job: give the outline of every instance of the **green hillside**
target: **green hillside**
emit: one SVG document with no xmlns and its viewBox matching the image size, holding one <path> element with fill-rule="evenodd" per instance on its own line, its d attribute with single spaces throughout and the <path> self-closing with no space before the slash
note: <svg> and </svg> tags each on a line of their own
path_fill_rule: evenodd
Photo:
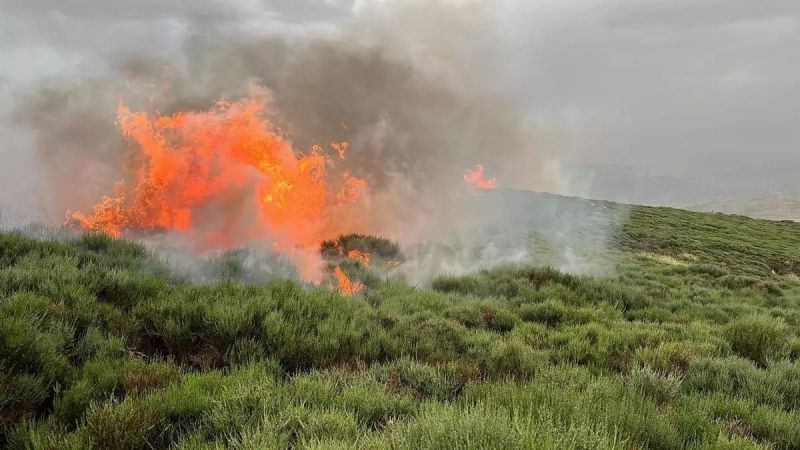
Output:
<svg viewBox="0 0 800 450">
<path fill-rule="evenodd" d="M 49 449 L 228 448 L 502 449 L 515 448 L 800 448 L 800 223 L 763 221 L 742 217 L 546 197 L 543 201 L 593 212 L 577 235 L 587 235 L 603 214 L 624 213 L 606 240 L 604 275 L 573 275 L 543 266 L 503 266 L 467 276 L 439 276 L 427 289 L 365 276 L 367 289 L 349 299 L 329 288 L 306 289 L 293 282 L 191 284 L 137 244 L 94 235 L 61 241 L 40 240 L 13 233 L 0 234 L 0 447 Z M 350 273 L 370 270 L 354 263 Z"/>
</svg>

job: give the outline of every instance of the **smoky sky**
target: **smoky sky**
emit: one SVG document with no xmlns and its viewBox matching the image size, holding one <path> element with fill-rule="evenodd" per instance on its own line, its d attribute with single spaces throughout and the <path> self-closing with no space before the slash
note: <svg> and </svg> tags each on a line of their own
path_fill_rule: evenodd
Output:
<svg viewBox="0 0 800 450">
<path fill-rule="evenodd" d="M 242 96 L 251 82 L 272 91 L 276 118 L 302 149 L 316 141 L 343 138 L 353 141 L 353 163 L 369 169 L 374 183 L 383 190 L 418 196 L 420 189 L 439 191 L 463 170 L 481 162 L 505 186 L 654 203 L 670 202 L 659 189 L 649 191 L 626 183 L 624 174 L 673 178 L 683 186 L 697 186 L 691 194 L 756 196 L 768 192 L 800 194 L 796 173 L 800 132 L 800 3 L 790 0 L 663 0 L 499 1 L 336 0 L 158 1 L 0 0 L 0 154 L 1 200 L 6 209 L 55 216 L 67 204 L 84 207 L 108 189 L 123 158 L 113 113 L 120 91 L 167 92 L 157 100 L 160 112 L 206 108 L 215 100 Z M 77 198 L 62 198 L 50 184 L 54 178 L 84 185 Z M 354 125 L 347 135 L 342 135 L 340 123 Z M 603 177 L 617 181 L 614 185 L 597 181 Z"/>
</svg>

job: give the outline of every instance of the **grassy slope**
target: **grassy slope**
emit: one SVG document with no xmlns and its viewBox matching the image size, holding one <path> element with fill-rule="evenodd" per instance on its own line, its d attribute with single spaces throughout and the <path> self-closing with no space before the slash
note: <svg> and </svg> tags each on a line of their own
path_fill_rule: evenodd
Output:
<svg viewBox="0 0 800 450">
<path fill-rule="evenodd" d="M 614 277 L 569 276 L 547 268 L 504 267 L 471 276 L 438 278 L 430 291 L 385 282 L 350 300 L 328 290 L 304 291 L 288 281 L 253 287 L 231 282 L 210 286 L 193 286 L 175 279 L 139 246 L 94 235 L 63 243 L 41 241 L 0 233 L 0 438 L 13 448 L 224 448 L 350 448 L 799 448 L 800 440 L 800 225 L 658 208 L 634 208 L 613 239 Z"/>
</svg>

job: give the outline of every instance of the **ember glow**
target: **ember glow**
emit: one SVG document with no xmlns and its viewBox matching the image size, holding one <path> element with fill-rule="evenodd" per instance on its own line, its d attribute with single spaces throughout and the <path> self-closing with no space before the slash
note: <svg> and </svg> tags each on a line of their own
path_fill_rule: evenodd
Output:
<svg viewBox="0 0 800 450">
<path fill-rule="evenodd" d="M 91 213 L 67 212 L 68 223 L 90 231 L 105 233 L 115 237 L 151 231 L 172 231 L 192 234 L 192 241 L 198 250 L 215 250 L 247 245 L 253 242 L 272 242 L 276 250 L 294 257 L 303 279 L 318 282 L 321 278 L 319 259 L 308 257 L 323 239 L 347 231 L 359 215 L 351 213 L 368 187 L 366 181 L 344 170 L 337 170 L 335 160 L 345 158 L 349 145 L 345 142 L 331 144 L 332 157 L 319 145 L 304 154 L 296 153 L 289 142 L 276 134 L 265 118 L 265 95 L 255 92 L 247 98 L 234 102 L 221 102 L 206 112 L 183 112 L 168 116 L 132 111 L 122 104 L 118 110 L 118 120 L 123 133 L 131 143 L 131 156 L 125 180 L 117 183 L 114 193 L 101 199 Z"/>
<path fill-rule="evenodd" d="M 473 188 L 483 190 L 496 188 L 496 178 L 486 178 L 484 166 L 478 163 L 474 170 L 466 172 L 463 177 L 464 183 Z"/>
<path fill-rule="evenodd" d="M 369 253 L 363 252 L 356 250 L 351 250 L 348 254 L 348 258 L 354 261 L 360 262 L 364 265 L 369 267 L 370 263 L 371 257 Z"/>
<path fill-rule="evenodd" d="M 352 281 L 347 275 L 339 266 L 334 269 L 334 275 L 337 280 L 339 290 L 346 296 L 351 296 L 360 292 L 364 289 L 364 284 L 358 281 Z"/>
</svg>

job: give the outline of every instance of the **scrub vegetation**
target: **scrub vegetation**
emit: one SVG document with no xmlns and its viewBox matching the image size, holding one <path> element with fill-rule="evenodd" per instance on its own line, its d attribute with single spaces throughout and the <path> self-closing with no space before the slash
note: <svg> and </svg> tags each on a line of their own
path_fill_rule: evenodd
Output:
<svg viewBox="0 0 800 450">
<path fill-rule="evenodd" d="M 439 276 L 426 288 L 373 277 L 364 292 L 349 298 L 328 287 L 309 288 L 285 279 L 262 283 L 238 279 L 234 252 L 225 255 L 223 282 L 198 284 L 176 275 L 139 244 L 92 234 L 69 240 L 38 239 L 18 233 L 0 233 L 0 446 L 19 449 L 262 448 L 364 449 L 653 448 L 800 448 L 800 224 L 660 208 L 635 207 L 610 241 L 607 257 L 614 269 L 604 276 L 574 275 L 539 266 L 504 266 L 465 276 Z M 389 260 L 400 251 L 391 242 L 353 234 L 347 244 L 362 250 L 381 249 Z M 334 241 L 321 248 L 330 257 L 344 257 Z"/>
</svg>

